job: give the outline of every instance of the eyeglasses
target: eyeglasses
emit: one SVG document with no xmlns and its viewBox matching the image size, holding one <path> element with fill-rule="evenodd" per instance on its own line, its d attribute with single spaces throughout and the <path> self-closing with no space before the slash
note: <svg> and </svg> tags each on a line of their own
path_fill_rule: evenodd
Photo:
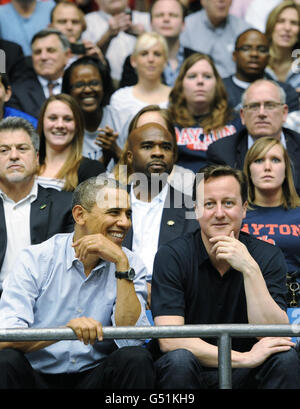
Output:
<svg viewBox="0 0 300 409">
<path fill-rule="evenodd" d="M 276 110 L 279 106 L 283 106 L 285 104 L 281 103 L 272 101 L 266 101 L 264 102 L 255 102 L 244 105 L 243 108 L 246 109 L 251 112 L 255 112 L 259 111 L 262 105 L 263 105 L 265 111 L 272 111 Z"/>
<path fill-rule="evenodd" d="M 103 85 L 102 84 L 101 81 L 97 80 L 93 80 L 89 82 L 85 82 L 81 81 L 82 82 L 77 82 L 71 85 L 71 89 L 82 90 L 87 87 L 94 89 L 99 87 Z"/>
<path fill-rule="evenodd" d="M 266 46 L 259 46 L 255 47 L 248 45 L 244 45 L 236 49 L 236 51 L 240 51 L 246 53 L 248 53 L 254 50 L 258 52 L 260 54 L 268 54 L 269 52 L 269 48 Z"/>
</svg>

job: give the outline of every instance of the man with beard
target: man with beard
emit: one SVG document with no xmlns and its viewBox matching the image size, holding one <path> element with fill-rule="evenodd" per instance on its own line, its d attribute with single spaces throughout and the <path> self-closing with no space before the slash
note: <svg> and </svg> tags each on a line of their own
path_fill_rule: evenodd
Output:
<svg viewBox="0 0 300 409">
<path fill-rule="evenodd" d="M 187 211 L 191 208 L 191 199 L 175 189 L 167 183 L 167 179 L 173 168 L 177 154 L 177 147 L 175 133 L 173 135 L 164 127 L 157 123 L 151 122 L 132 130 L 128 138 L 127 161 L 128 166 L 132 172 L 131 177 L 130 193 L 132 212 L 132 227 L 124 240 L 123 245 L 131 249 L 139 255 L 147 267 L 148 299 L 150 301 L 151 291 L 152 269 L 154 257 L 159 246 L 190 231 L 195 231 L 199 226 L 192 212 Z"/>
<path fill-rule="evenodd" d="M 31 39 L 37 32 L 45 28 L 50 22 L 50 13 L 55 4 L 52 0 L 47 1 L 27 0 L 11 0 L 11 2 L 0 7 L 0 38 L 15 42 L 21 46 L 25 56 L 31 55 Z"/>
</svg>

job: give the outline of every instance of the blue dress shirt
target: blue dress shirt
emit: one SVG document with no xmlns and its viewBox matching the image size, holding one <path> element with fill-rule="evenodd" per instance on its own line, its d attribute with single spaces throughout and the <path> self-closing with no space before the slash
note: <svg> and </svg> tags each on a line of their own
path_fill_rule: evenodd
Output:
<svg viewBox="0 0 300 409">
<path fill-rule="evenodd" d="M 0 302 L 0 328 L 15 328 L 19 327 L 46 328 L 65 326 L 71 319 L 84 316 L 93 318 L 106 326 L 115 325 L 115 311 L 116 291 L 115 264 L 103 261 L 93 269 L 89 276 L 85 276 L 83 264 L 75 257 L 75 253 L 72 247 L 73 233 L 58 234 L 40 244 L 29 246 L 21 252 L 12 270 L 4 281 L 3 286 L 3 292 Z M 143 344 L 143 340 L 112 340 L 108 339 L 101 342 L 96 341 L 94 345 L 86 345 L 82 342 L 75 340 L 67 341 L 63 340 L 37 351 L 26 354 L 29 361 L 35 370 L 45 373 L 71 373 L 83 371 L 96 366 L 98 362 L 118 347 Z M 149 325 L 145 310 L 147 295 L 146 280 L 146 269 L 140 259 L 128 249 L 123 248 L 131 267 L 135 268 L 136 276 L 134 283 L 136 292 L 141 304 L 141 313 L 136 325 L 140 326 Z"/>
</svg>

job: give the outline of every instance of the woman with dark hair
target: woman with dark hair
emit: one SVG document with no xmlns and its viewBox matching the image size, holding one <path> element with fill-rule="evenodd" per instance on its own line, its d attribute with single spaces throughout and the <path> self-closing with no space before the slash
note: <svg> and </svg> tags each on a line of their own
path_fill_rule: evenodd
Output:
<svg viewBox="0 0 300 409">
<path fill-rule="evenodd" d="M 285 0 L 278 4 L 269 14 L 266 25 L 266 35 L 270 44 L 270 54 L 269 63 L 266 69 L 266 73 L 271 76 L 272 79 L 290 84 L 293 87 L 300 93 L 299 53 L 300 27 L 300 6 L 292 0 Z"/>
<path fill-rule="evenodd" d="M 99 174 L 105 172 L 105 168 L 103 164 L 98 161 L 87 158 L 82 155 L 82 150 L 84 131 L 84 125 L 82 113 L 76 101 L 70 95 L 64 94 L 58 94 L 50 97 L 46 100 L 41 109 L 37 129 L 40 138 L 38 183 L 45 187 L 52 187 L 61 190 L 73 191 L 79 183 L 88 178 Z"/>
<path fill-rule="evenodd" d="M 278 245 L 284 253 L 288 267 L 290 272 L 298 271 L 300 274 L 300 232 L 299 228 L 300 212 L 300 199 L 295 189 L 291 165 L 288 153 L 279 140 L 271 137 L 262 137 L 257 140 L 247 152 L 244 163 L 244 172 L 248 181 L 248 208 L 246 216 L 243 222 L 243 226 L 242 230 L 270 243 Z"/>
<path fill-rule="evenodd" d="M 122 117 L 116 109 L 108 105 L 113 89 L 112 82 L 108 67 L 104 66 L 101 61 L 97 58 L 85 56 L 72 63 L 66 70 L 63 77 L 62 92 L 69 94 L 77 101 L 82 112 L 84 121 L 84 130 L 83 155 L 91 159 L 100 160 L 106 167 L 112 158 L 116 163 L 119 158 L 121 151 L 127 137 L 127 123 L 130 119 L 126 110 L 122 111 Z"/>
<path fill-rule="evenodd" d="M 205 54 L 195 53 L 186 59 L 181 67 L 181 69 L 170 95 L 168 109 L 174 121 L 177 138 L 178 150 L 178 164 L 196 172 L 202 167 L 207 165 L 206 152 L 209 144 L 219 139 L 236 133 L 241 128 L 241 123 L 239 118 L 229 107 L 227 101 L 227 96 L 225 88 L 221 78 L 211 58 Z"/>
</svg>

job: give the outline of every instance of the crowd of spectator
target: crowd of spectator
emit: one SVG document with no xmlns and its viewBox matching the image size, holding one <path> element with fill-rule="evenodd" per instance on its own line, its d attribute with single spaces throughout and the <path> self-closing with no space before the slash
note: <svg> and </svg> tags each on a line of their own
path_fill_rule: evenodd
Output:
<svg viewBox="0 0 300 409">
<path fill-rule="evenodd" d="M 218 387 L 218 349 L 214 339 L 186 338 L 151 340 L 103 340 L 102 326 L 127 326 L 242 323 L 253 324 L 289 324 L 288 307 L 300 308 L 300 291 L 291 293 L 300 281 L 300 0 L 294 0 L 90 0 L 1 0 L 0 8 L 0 328 L 22 328 L 71 327 L 79 341 L 0 342 L 0 388 L 122 388 L 197 389 Z M 265 337 L 260 339 L 237 338 L 232 345 L 233 388 L 300 388 L 300 344 L 286 337 Z M 292 276 L 294 288 L 286 283 Z"/>
</svg>

